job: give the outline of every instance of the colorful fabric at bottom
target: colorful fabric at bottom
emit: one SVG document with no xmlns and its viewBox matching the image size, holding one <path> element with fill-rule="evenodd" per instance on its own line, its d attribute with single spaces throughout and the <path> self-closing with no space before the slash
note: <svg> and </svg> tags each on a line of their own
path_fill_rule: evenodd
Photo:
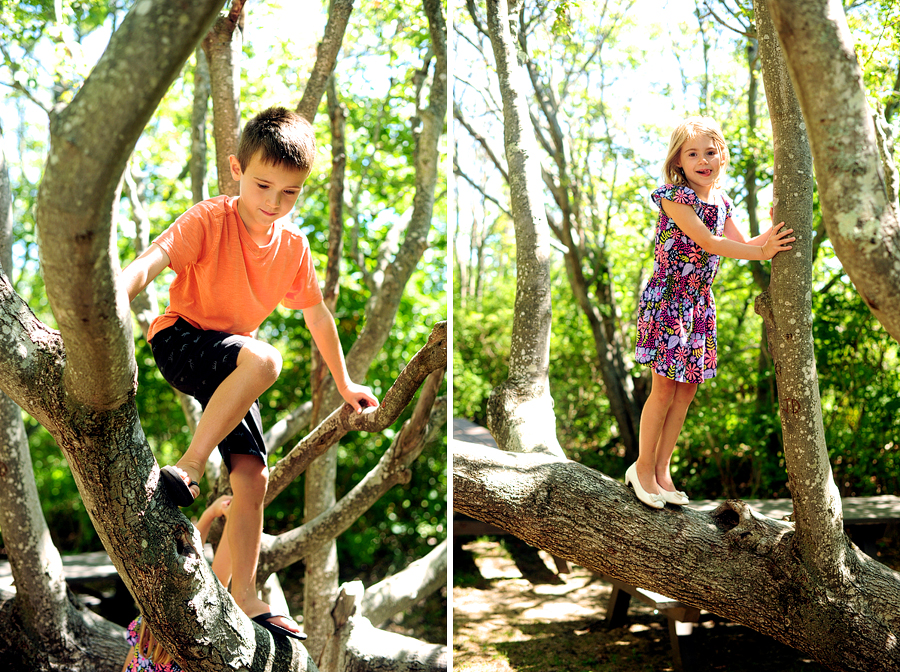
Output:
<svg viewBox="0 0 900 672">
<path fill-rule="evenodd" d="M 129 624 L 126 640 L 132 647 L 129 657 L 122 668 L 122 672 L 183 672 L 181 668 L 162 647 L 155 639 L 143 622 L 143 617 L 139 616 Z"/>
</svg>

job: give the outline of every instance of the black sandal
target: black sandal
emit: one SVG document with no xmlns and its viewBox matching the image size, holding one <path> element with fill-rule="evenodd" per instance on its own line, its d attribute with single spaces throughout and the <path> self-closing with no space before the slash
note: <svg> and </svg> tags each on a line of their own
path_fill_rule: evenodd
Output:
<svg viewBox="0 0 900 672">
<path fill-rule="evenodd" d="M 192 480 L 189 485 L 185 483 L 178 470 L 173 466 L 166 466 L 161 468 L 160 474 L 168 495 L 173 502 L 180 507 L 190 506 L 196 499 L 190 487 L 195 485 L 199 488 L 199 483 Z"/>
<path fill-rule="evenodd" d="M 307 634 L 294 632 L 277 624 L 271 623 L 268 619 L 278 617 L 293 621 L 290 617 L 272 613 L 273 612 L 266 612 L 256 616 L 251 619 L 264 628 L 275 634 L 291 637 L 299 640 L 303 640 L 307 639 Z"/>
</svg>

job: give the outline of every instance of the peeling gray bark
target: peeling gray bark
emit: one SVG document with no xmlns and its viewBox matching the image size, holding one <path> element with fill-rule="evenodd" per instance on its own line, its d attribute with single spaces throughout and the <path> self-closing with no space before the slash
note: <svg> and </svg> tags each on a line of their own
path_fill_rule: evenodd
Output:
<svg viewBox="0 0 900 672">
<path fill-rule="evenodd" d="M 521 0 L 508 4 L 503 0 L 489 0 L 487 4 L 487 22 L 494 54 L 503 104 L 506 155 L 509 168 L 511 208 L 515 226 L 517 282 L 508 380 L 492 391 L 488 401 L 488 427 L 500 447 L 513 451 L 544 451 L 562 455 L 555 431 L 555 420 L 549 386 L 549 350 L 551 321 L 550 272 L 550 232 L 544 212 L 538 147 L 529 114 L 526 85 L 527 77 L 513 30 L 517 24 L 517 15 Z"/>
<path fill-rule="evenodd" d="M 888 191 L 888 183 L 877 142 L 875 126 L 866 100 L 861 71 L 856 59 L 851 35 L 841 5 L 827 0 L 813 0 L 801 3 L 784 0 L 769 0 L 772 19 L 785 53 L 789 69 L 805 119 L 816 167 L 824 223 L 837 255 L 861 296 L 890 335 L 900 341 L 900 226 L 894 198 Z"/>
</svg>

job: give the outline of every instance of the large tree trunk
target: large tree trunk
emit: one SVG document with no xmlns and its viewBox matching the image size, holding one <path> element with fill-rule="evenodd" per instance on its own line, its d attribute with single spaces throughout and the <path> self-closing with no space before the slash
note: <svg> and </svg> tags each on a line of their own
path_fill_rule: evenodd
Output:
<svg viewBox="0 0 900 672">
<path fill-rule="evenodd" d="M 330 312 L 335 313 L 339 289 L 340 265 L 342 256 L 344 181 L 346 159 L 344 138 L 346 110 L 339 100 L 333 75 L 328 79 L 327 96 L 331 133 L 332 165 L 329 189 L 329 225 L 328 252 L 323 300 Z M 316 655 L 333 635 L 333 622 L 329 613 L 337 595 L 339 578 L 336 543 L 333 537 L 325 544 L 311 551 L 306 557 L 304 583 L 304 630 L 309 637 L 307 645 Z M 309 522 L 335 505 L 335 485 L 337 474 L 337 441 L 333 446 L 311 464 L 306 473 L 304 493 L 305 521 Z M 321 419 L 326 390 L 324 383 L 328 373 L 327 365 L 313 342 L 311 374 L 313 410 L 310 425 L 312 431 Z"/>
<path fill-rule="evenodd" d="M 784 0 L 770 0 L 772 19 L 784 49 L 803 113 L 818 177 L 819 195 L 826 229 L 844 269 L 876 317 L 894 338 L 900 340 L 900 228 L 896 206 L 896 193 L 889 193 L 886 174 L 895 171 L 893 164 L 886 166 L 879 151 L 875 126 L 867 103 L 860 69 L 842 6 L 834 0 L 811 0 L 803 3 Z"/>
<path fill-rule="evenodd" d="M 61 558 L 55 546 L 48 542 L 50 535 L 40 504 L 21 409 L 4 393 L 0 392 L 0 524 L 17 592 L 0 606 L 0 629 L 17 635 L 0 640 L 0 656 L 11 669 L 50 668 L 51 660 L 62 666 L 83 667 L 89 664 L 96 670 L 119 671 L 127 649 L 122 632 L 74 602 L 66 586 Z M 12 196 L 5 157 L 0 147 L 0 281 L 7 282 L 5 272 L 12 269 L 12 237 L 13 223 Z"/>
<path fill-rule="evenodd" d="M 118 28 L 99 63 L 72 102 L 52 118 L 51 149 L 38 198 L 37 216 L 45 281 L 60 334 L 39 323 L 8 284 L 1 285 L 0 376 L 5 391 L 47 427 L 65 453 L 86 508 L 109 555 L 161 643 L 193 672 L 241 667 L 257 670 L 278 663 L 278 668 L 311 669 L 302 647 L 274 641 L 266 631 L 252 625 L 221 587 L 202 558 L 193 526 L 173 507 L 159 487 L 159 471 L 141 430 L 134 402 L 135 365 L 127 298 L 116 287 L 117 258 L 112 240 L 112 206 L 128 156 L 150 116 L 180 68 L 218 12 L 220 1 L 174 6 L 162 1 L 138 4 Z M 126 94 L 130 105 L 111 108 L 107 102 Z"/>
<path fill-rule="evenodd" d="M 562 455 L 555 431 L 555 420 L 548 376 L 551 317 L 550 274 L 550 232 L 544 212 L 538 148 L 529 114 L 527 92 L 527 73 L 518 58 L 517 41 L 512 31 L 518 24 L 517 15 L 521 0 L 489 0 L 487 4 L 487 22 L 493 48 L 503 103 L 506 153 L 510 176 L 510 197 L 516 235 L 516 261 L 517 281 L 508 380 L 492 391 L 488 401 L 488 426 L 499 446 L 512 451 L 545 451 Z"/>
<path fill-rule="evenodd" d="M 793 524 L 761 517 L 742 502 L 730 499 L 710 514 L 672 506 L 658 511 L 642 505 L 624 485 L 580 464 L 540 454 L 515 454 L 456 442 L 453 453 L 454 509 L 502 528 L 537 547 L 589 569 L 656 592 L 744 624 L 810 654 L 830 669 L 872 672 L 900 670 L 900 647 L 891 646 L 900 633 L 900 575 L 864 555 L 856 546 L 848 546 L 847 580 L 855 586 L 852 592 L 836 594 L 815 567 L 806 562 Z"/>
</svg>

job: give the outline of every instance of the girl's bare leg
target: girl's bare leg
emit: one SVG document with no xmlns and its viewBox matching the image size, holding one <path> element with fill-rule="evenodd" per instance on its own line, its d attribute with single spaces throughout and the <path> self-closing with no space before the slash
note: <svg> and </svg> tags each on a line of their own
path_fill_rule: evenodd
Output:
<svg viewBox="0 0 900 672">
<path fill-rule="evenodd" d="M 656 453 L 669 411 L 674 399 L 676 388 L 676 382 L 652 372 L 652 380 L 651 391 L 642 411 L 640 425 L 639 456 L 636 465 L 637 474 L 641 485 L 645 491 L 651 494 L 658 494 L 659 490 L 656 480 Z"/>
<path fill-rule="evenodd" d="M 671 492 L 677 490 L 670 475 L 670 461 L 673 453 L 688 410 L 697 390 L 698 384 L 678 382 L 676 386 L 672 402 L 666 415 L 655 450 L 655 480 L 659 487 Z"/>
<path fill-rule="evenodd" d="M 232 570 L 232 561 L 229 540 L 228 542 L 229 530 L 228 522 L 226 519 L 221 538 L 213 559 L 212 568 L 214 573 L 225 588 L 227 589 L 231 580 Z"/>
<path fill-rule="evenodd" d="M 259 341 L 251 340 L 244 345 L 239 353 L 235 370 L 221 383 L 207 404 L 190 445 L 175 466 L 183 470 L 191 479 L 199 481 L 204 472 L 206 463 L 212 451 L 241 421 L 254 402 L 276 381 L 281 369 L 282 361 L 281 356 L 275 348 Z"/>
</svg>

